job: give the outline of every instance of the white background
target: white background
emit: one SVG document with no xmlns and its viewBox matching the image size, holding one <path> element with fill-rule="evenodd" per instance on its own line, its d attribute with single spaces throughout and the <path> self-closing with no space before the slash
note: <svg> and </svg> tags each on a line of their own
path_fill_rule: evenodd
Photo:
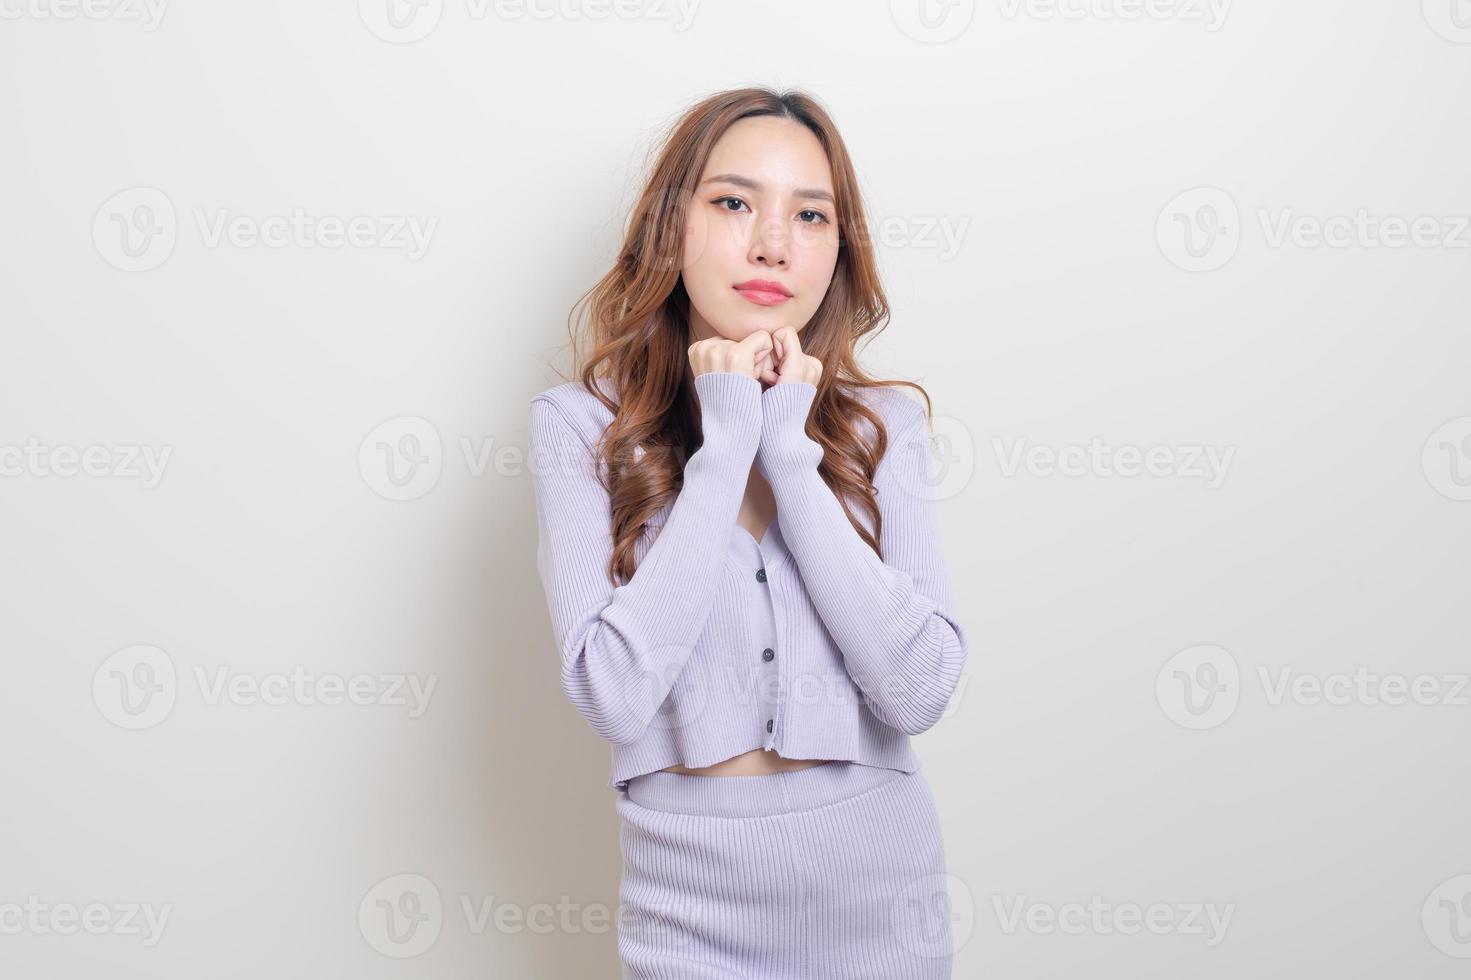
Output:
<svg viewBox="0 0 1471 980">
<path fill-rule="evenodd" d="M 139 6 L 0 0 L 0 464 L 4 678 L 0 695 L 0 973 L 18 978 L 613 977 L 618 854 L 607 750 L 563 698 L 535 557 L 534 501 L 523 457 L 530 395 L 564 379 L 568 310 L 609 265 L 650 144 L 687 104 L 744 83 L 806 88 L 832 110 L 860 170 L 894 319 L 862 358 L 873 373 L 921 381 L 936 401 L 942 527 L 972 658 L 951 716 L 917 742 L 945 824 L 960 978 L 1461 978 L 1471 956 L 1467 671 L 1471 532 L 1471 229 L 1467 173 L 1471 11 L 1464 1 L 1108 4 L 706 3 L 593 7 L 429 2 L 390 22 L 385 1 Z M 1069 476 L 1043 464 L 1096 438 L 1105 449 L 1166 447 L 1156 472 L 1129 476 L 1094 461 Z M 309 230 L 276 246 L 241 237 L 299 209 Z M 367 704 L 312 704 L 335 681 L 365 685 Z M 381 900 L 406 913 L 422 918 L 413 937 L 387 935 Z M 1162 934 L 1127 931 L 1129 903 L 1163 917 Z M 366 235 L 332 246 L 330 224 L 361 218 Z M 1312 233 L 1364 213 L 1335 246 Z M 1192 447 L 1230 461 L 1212 480 Z M 130 904 L 169 916 L 154 936 Z M 418 714 L 397 676 L 428 689 Z M 1191 906 L 1231 916 L 1220 935 Z M 1397 683 L 1432 695 L 1394 704 Z M 313 684 L 274 689 L 295 667 Z M 142 453 L 169 453 L 150 479 Z M 394 229 L 419 223 L 419 251 Z M 69 452 L 94 462 L 68 477 Z"/>
</svg>

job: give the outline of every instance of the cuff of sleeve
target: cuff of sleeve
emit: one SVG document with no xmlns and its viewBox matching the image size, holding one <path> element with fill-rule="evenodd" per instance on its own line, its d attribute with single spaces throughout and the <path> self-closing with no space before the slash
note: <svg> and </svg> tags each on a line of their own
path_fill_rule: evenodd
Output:
<svg viewBox="0 0 1471 980">
<path fill-rule="evenodd" d="M 803 381 L 774 384 L 762 393 L 762 428 L 758 457 L 763 473 L 769 477 L 779 470 L 793 466 L 818 466 L 824 454 L 821 445 L 806 435 L 806 424 L 817 390 L 815 385 Z"/>
<path fill-rule="evenodd" d="M 735 372 L 705 372 L 692 379 L 699 405 L 703 440 L 706 444 L 730 442 L 738 448 L 755 448 L 760 436 L 762 412 L 761 385 L 755 377 Z"/>
<path fill-rule="evenodd" d="M 772 385 L 761 394 L 763 417 L 768 426 L 774 422 L 793 425 L 800 431 L 804 426 L 817 390 L 815 385 L 805 382 L 786 382 Z"/>
</svg>

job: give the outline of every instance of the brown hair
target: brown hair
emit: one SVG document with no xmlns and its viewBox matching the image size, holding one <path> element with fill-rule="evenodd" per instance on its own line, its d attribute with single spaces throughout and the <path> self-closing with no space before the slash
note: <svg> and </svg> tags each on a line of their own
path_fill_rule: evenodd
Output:
<svg viewBox="0 0 1471 980">
<path fill-rule="evenodd" d="M 735 121 L 754 116 L 776 116 L 803 124 L 817 136 L 830 162 L 840 249 L 829 291 L 802 333 L 802 351 L 822 361 L 823 373 L 805 431 L 825 449 L 819 472 L 864 540 L 879 553 L 880 515 L 871 479 L 889 441 L 881 419 L 853 393 L 858 389 L 905 385 L 921 392 L 929 412 L 929 394 L 916 382 L 871 379 L 857 364 L 854 347 L 859 338 L 882 331 L 890 313 L 881 287 L 854 170 L 841 137 L 827 112 L 807 93 L 751 87 L 715 93 L 691 106 L 678 118 L 656 150 L 657 157 L 627 223 L 624 240 L 614 265 L 575 305 L 569 322 L 577 361 L 578 324 L 582 319 L 591 349 L 578 372 L 583 385 L 615 414 L 596 446 L 597 465 L 611 497 L 613 553 L 607 570 L 614 585 L 633 577 L 634 547 L 646 524 L 680 489 L 684 460 L 697 449 L 701 430 L 689 359 L 689 298 L 681 280 L 686 212 L 714 144 Z M 850 497 L 869 515 L 872 534 L 854 518 Z M 855 421 L 861 417 L 875 429 L 871 445 L 860 437 Z M 608 378 L 618 396 L 615 402 L 598 389 L 597 377 Z"/>
</svg>

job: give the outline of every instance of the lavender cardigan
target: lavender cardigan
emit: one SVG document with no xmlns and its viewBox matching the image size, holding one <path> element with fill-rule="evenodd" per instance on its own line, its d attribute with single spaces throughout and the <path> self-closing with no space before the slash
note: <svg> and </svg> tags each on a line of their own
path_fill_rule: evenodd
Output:
<svg viewBox="0 0 1471 980">
<path fill-rule="evenodd" d="M 532 397 L 529 438 L 539 526 L 538 561 L 568 698 L 597 734 L 612 744 L 611 788 L 622 789 L 631 777 L 675 765 L 704 767 L 760 746 L 792 759 L 835 759 L 912 772 L 920 766 L 909 740 L 940 720 L 966 661 L 968 640 L 957 618 L 938 534 L 930 481 L 927 419 L 920 404 L 891 388 L 856 391 L 884 420 L 890 443 L 875 472 L 884 561 L 862 540 L 818 470 L 824 449 L 804 431 L 817 387 L 789 381 L 764 390 L 753 376 L 717 371 L 694 378 L 704 442 L 685 462 L 682 490 L 649 524 L 635 547 L 636 574 L 614 589 L 605 572 L 611 552 L 610 498 L 594 471 L 592 448 L 613 416 L 580 382 L 561 384 Z M 772 488 L 779 513 L 759 542 L 736 521 L 753 461 Z M 616 401 L 609 382 L 596 382 Z"/>
</svg>

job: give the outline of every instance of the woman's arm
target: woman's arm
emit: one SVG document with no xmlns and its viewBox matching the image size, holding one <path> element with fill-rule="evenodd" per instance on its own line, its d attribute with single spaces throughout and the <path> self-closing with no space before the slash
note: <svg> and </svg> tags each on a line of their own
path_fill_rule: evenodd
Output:
<svg viewBox="0 0 1471 980">
<path fill-rule="evenodd" d="M 711 611 L 761 432 L 761 384 L 752 376 L 731 372 L 706 372 L 692 381 L 701 408 L 702 446 L 686 461 L 683 486 L 664 524 L 628 583 L 614 588 L 606 575 L 612 548 L 610 497 L 597 478 L 592 450 L 551 399 L 539 394 L 530 403 L 529 441 L 539 523 L 538 564 L 561 657 L 562 689 L 600 737 L 614 743 L 630 743 L 645 732 L 689 657 Z"/>
<path fill-rule="evenodd" d="M 782 538 L 797 562 L 811 600 L 843 656 L 849 673 L 879 719 L 894 728 L 914 736 L 938 722 L 956 685 L 967 656 L 967 639 L 955 613 L 930 490 L 928 427 L 923 408 L 908 399 L 899 423 L 889 427 L 889 446 L 873 477 L 882 521 L 879 540 L 887 560 L 880 560 L 851 524 L 838 499 L 818 473 L 824 449 L 806 434 L 805 425 L 817 388 L 808 382 L 784 382 L 768 388 L 762 395 L 763 428 L 756 461 L 775 493 Z"/>
</svg>

